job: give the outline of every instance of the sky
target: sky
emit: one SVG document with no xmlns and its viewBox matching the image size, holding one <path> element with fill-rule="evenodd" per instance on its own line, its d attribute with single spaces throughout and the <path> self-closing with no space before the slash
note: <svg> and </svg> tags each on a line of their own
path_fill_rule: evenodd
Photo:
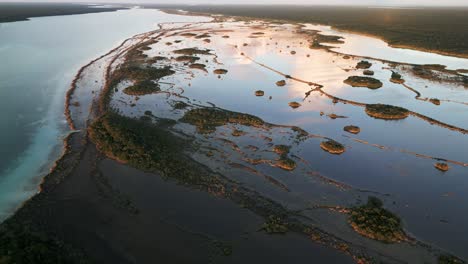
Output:
<svg viewBox="0 0 468 264">
<path fill-rule="evenodd" d="M 93 3 L 97 2 L 104 3 L 123 3 L 121 2 L 129 3 L 164 3 L 177 4 L 181 3 L 192 4 L 249 4 L 296 4 L 319 5 L 365 5 L 396 6 L 468 6 L 468 0 L 217 0 L 213 1 L 205 0 L 77 0 L 73 1 L 61 0 L 0 0 L 0 2 L 86 2 Z"/>
</svg>

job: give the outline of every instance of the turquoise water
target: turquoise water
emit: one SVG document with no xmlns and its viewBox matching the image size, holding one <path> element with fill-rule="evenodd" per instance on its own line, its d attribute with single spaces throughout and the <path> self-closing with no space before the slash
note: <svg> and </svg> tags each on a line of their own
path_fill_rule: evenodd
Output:
<svg viewBox="0 0 468 264">
<path fill-rule="evenodd" d="M 125 39 L 133 35 L 151 30 L 157 29 L 157 24 L 163 22 L 189 22 L 207 20 L 207 18 L 171 15 L 156 10 L 144 9 L 132 9 L 106 13 L 34 18 L 29 21 L 0 24 L 0 158 L 0 219 L 7 217 L 23 202 L 36 192 L 41 177 L 49 171 L 53 163 L 61 154 L 63 139 L 69 131 L 63 113 L 65 94 L 74 76 L 80 67 L 116 46 Z"/>
</svg>

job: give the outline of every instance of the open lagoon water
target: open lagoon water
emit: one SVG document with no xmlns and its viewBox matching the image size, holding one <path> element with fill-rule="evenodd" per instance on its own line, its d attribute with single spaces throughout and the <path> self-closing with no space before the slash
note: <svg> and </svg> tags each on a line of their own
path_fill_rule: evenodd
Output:
<svg viewBox="0 0 468 264">
<path fill-rule="evenodd" d="M 386 206 L 402 218 L 406 232 L 420 240 L 467 258 L 466 250 L 468 227 L 464 224 L 468 219 L 462 208 L 468 203 L 467 153 L 468 145 L 467 131 L 468 101 L 466 85 L 458 74 L 450 73 L 445 77 L 456 76 L 457 80 L 430 78 L 422 78 L 413 73 L 413 67 L 369 59 L 374 77 L 383 83 L 379 90 L 351 86 L 342 82 L 351 76 L 364 76 L 363 70 L 355 67 L 363 58 L 343 55 L 321 49 L 310 49 L 311 34 L 297 34 L 295 25 L 264 25 L 260 22 L 228 22 L 203 24 L 169 33 L 164 40 L 145 48 L 145 54 L 152 58 L 156 56 L 171 57 L 178 51 L 195 47 L 209 48 L 213 54 L 197 55 L 205 67 L 193 69 L 176 59 L 157 62 L 156 67 L 172 66 L 176 73 L 163 79 L 160 92 L 137 96 L 124 90 L 130 85 L 127 81 L 122 82 L 113 95 L 111 106 L 121 114 L 148 120 L 148 113 L 159 118 L 169 118 L 180 123 L 173 128 L 177 133 L 195 137 L 198 153 L 194 156 L 212 169 L 290 208 L 299 209 L 325 205 L 350 207 L 372 195 L 381 198 Z M 343 46 L 352 54 L 419 64 L 443 64 L 454 70 L 468 68 L 468 60 L 415 51 L 419 56 L 402 56 L 401 50 L 378 44 L 371 49 L 346 48 L 347 42 L 364 43 L 370 41 L 367 36 L 346 35 Z M 407 108 L 414 114 L 400 120 L 385 120 L 373 118 L 366 111 L 366 105 L 378 103 Z M 213 105 L 220 108 L 257 117 L 272 125 L 266 129 L 257 125 L 249 125 L 248 117 L 223 120 L 223 114 L 198 114 L 193 110 L 203 106 L 210 110 Z M 310 212 L 309 216 L 339 236 L 346 236 L 346 228 L 339 229 L 339 216 L 328 217 Z M 347 148 L 343 155 L 333 155 L 322 150 L 320 144 L 329 138 L 338 141 Z M 285 170 L 277 162 L 284 158 L 274 155 L 277 145 L 286 145 L 294 165 Z M 447 159 L 451 169 L 444 173 L 434 167 L 435 163 Z M 309 136 L 298 140 L 290 130 L 296 126 L 307 132 Z M 362 131 L 356 135 L 343 131 L 344 126 L 358 125 Z M 392 71 L 399 72 L 406 83 L 400 84 L 391 80 Z M 210 34 L 209 41 L 186 34 Z M 220 68 L 228 70 L 226 75 L 213 72 Z M 310 82 L 322 84 L 321 93 Z M 274 83 L 285 78 L 285 85 L 280 87 Z M 440 103 L 432 103 L 429 98 L 437 98 Z M 297 108 L 290 106 L 293 102 L 299 104 Z M 336 98 L 349 100 L 344 103 Z"/>
<path fill-rule="evenodd" d="M 172 15 L 153 9 L 132 8 L 113 12 L 77 15 L 33 18 L 29 21 L 0 23 L 0 147 L 0 219 L 5 219 L 23 202 L 36 192 L 40 178 L 48 172 L 62 151 L 62 140 L 69 131 L 63 114 L 65 95 L 74 76 L 80 68 L 91 60 L 105 53 L 127 38 L 139 33 L 157 29 L 158 23 L 169 22 L 189 22 L 209 20 L 201 17 Z"/>
</svg>

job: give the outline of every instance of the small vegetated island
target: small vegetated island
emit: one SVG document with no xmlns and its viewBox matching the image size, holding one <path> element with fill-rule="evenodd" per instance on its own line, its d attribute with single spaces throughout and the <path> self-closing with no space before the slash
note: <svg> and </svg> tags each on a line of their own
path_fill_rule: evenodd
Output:
<svg viewBox="0 0 468 264">
<path fill-rule="evenodd" d="M 368 104 L 370 105 L 366 105 L 365 110 L 368 115 L 375 118 L 379 119 L 396 120 L 400 119 L 404 119 L 409 116 L 410 112 L 407 109 L 400 107 L 390 105 L 380 104 Z"/>
<path fill-rule="evenodd" d="M 352 208 L 349 217 L 349 223 L 355 231 L 367 237 L 388 243 L 393 243 L 408 240 L 402 228 L 402 224 L 400 218 L 384 208 L 382 202 L 378 199 L 374 197 L 369 197 L 367 204 L 359 207 Z"/>
<path fill-rule="evenodd" d="M 345 146 L 340 143 L 336 141 L 332 140 L 328 140 L 320 143 L 320 147 L 324 150 L 332 154 L 337 154 L 337 155 L 341 154 L 345 152 Z"/>
<path fill-rule="evenodd" d="M 366 87 L 370 89 L 377 89 L 382 87 L 383 83 L 377 79 L 371 77 L 359 76 L 351 76 L 344 80 L 344 83 L 349 85 L 353 87 Z"/>
</svg>

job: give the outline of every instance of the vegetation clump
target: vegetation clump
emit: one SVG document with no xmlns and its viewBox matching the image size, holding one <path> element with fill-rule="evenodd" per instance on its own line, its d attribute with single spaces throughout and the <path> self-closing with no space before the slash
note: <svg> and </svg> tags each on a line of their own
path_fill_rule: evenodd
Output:
<svg viewBox="0 0 468 264">
<path fill-rule="evenodd" d="M 284 80 L 279 80 L 281 81 L 277 81 L 276 84 L 277 86 L 281 87 L 286 85 L 286 81 Z"/>
<path fill-rule="evenodd" d="M 291 102 L 288 104 L 291 108 L 295 109 L 301 106 L 301 104 L 297 102 Z"/>
<path fill-rule="evenodd" d="M 264 91 L 260 90 L 256 90 L 258 91 L 255 91 L 255 95 L 258 96 L 264 96 Z"/>
<path fill-rule="evenodd" d="M 122 116 L 112 112 L 109 112 L 94 122 L 89 128 L 89 133 L 91 140 L 95 143 L 99 150 L 108 156 L 135 167 L 147 171 L 159 171 L 163 176 L 174 178 L 185 184 L 196 186 L 214 191 L 220 188 L 220 179 L 205 170 L 185 154 L 185 150 L 189 144 L 186 140 L 174 135 L 169 131 L 165 129 L 170 123 L 161 121 L 156 125 L 149 122 L 143 122 L 140 120 Z"/>
<path fill-rule="evenodd" d="M 198 35 L 194 38 L 199 39 L 204 39 L 212 37 L 207 33 L 203 33 L 203 34 Z"/>
<path fill-rule="evenodd" d="M 392 71 L 391 79 L 390 80 L 391 82 L 401 84 L 405 82 L 405 81 L 399 73 Z"/>
<path fill-rule="evenodd" d="M 269 234 L 283 234 L 289 231 L 287 223 L 283 221 L 281 217 L 277 216 L 270 215 L 267 220 L 263 225 L 261 229 L 262 230 Z"/>
<path fill-rule="evenodd" d="M 274 152 L 280 155 L 284 155 L 289 153 L 291 147 L 286 145 L 275 145 L 273 151 L 274 149 Z"/>
<path fill-rule="evenodd" d="M 374 71 L 370 70 L 365 70 L 364 69 L 363 74 L 369 76 L 373 76 L 374 75 Z"/>
<path fill-rule="evenodd" d="M 210 51 L 211 50 L 204 50 L 196 48 L 183 48 L 185 49 L 174 50 L 173 53 L 185 55 L 207 55 L 211 54 Z"/>
<path fill-rule="evenodd" d="M 228 72 L 228 70 L 224 69 L 216 69 L 212 72 L 215 74 L 221 75 L 229 73 Z"/>
<path fill-rule="evenodd" d="M 360 128 L 358 126 L 348 125 L 350 126 L 345 126 L 344 129 L 344 131 L 354 134 L 356 134 L 360 133 Z"/>
<path fill-rule="evenodd" d="M 418 65 L 412 68 L 413 73 L 417 76 L 423 78 L 431 78 L 435 75 L 434 74 L 431 70 L 426 67 Z"/>
<path fill-rule="evenodd" d="M 178 57 L 177 56 L 176 61 L 183 62 L 188 62 L 193 63 L 199 60 L 201 58 L 194 56 L 183 55 Z"/>
<path fill-rule="evenodd" d="M 138 82 L 146 81 L 151 80 L 157 80 L 164 77 L 171 75 L 175 73 L 170 67 L 157 68 L 153 67 L 149 67 L 139 66 L 131 64 L 125 67 L 119 68 L 113 75 L 114 81 L 120 81 L 124 79 L 129 79 Z"/>
<path fill-rule="evenodd" d="M 160 91 L 160 88 L 158 84 L 150 80 L 146 80 L 138 82 L 137 83 L 124 89 L 123 92 L 128 95 L 139 96 L 150 94 Z"/>
<path fill-rule="evenodd" d="M 388 243 L 392 243 L 404 241 L 407 238 L 402 228 L 402 224 L 400 218 L 391 212 L 383 208 L 382 202 L 378 199 L 374 197 L 369 197 L 366 205 L 353 208 L 351 210 L 348 222 L 354 230 L 360 234 L 366 237 Z"/>
<path fill-rule="evenodd" d="M 157 62 L 162 60 L 166 60 L 168 58 L 161 56 L 154 56 L 156 57 L 152 57 L 146 60 L 146 63 L 151 64 L 153 64 Z"/>
<path fill-rule="evenodd" d="M 59 263 L 82 264 L 93 263 L 81 252 L 60 240 L 38 231 L 26 223 L 18 223 L 14 217 L 1 224 L 0 233 L 0 263 L 5 264 L 52 264 Z"/>
<path fill-rule="evenodd" d="M 383 83 L 380 81 L 376 79 L 371 77 L 355 76 L 351 76 L 344 80 L 344 83 L 352 86 L 353 87 L 366 87 L 370 89 L 377 89 L 382 87 Z"/>
<path fill-rule="evenodd" d="M 394 120 L 403 119 L 409 116 L 410 112 L 406 109 L 401 107 L 394 106 L 383 104 L 369 104 L 368 106 L 367 104 L 365 110 L 368 115 L 375 118 L 382 119 Z"/>
<path fill-rule="evenodd" d="M 441 103 L 439 99 L 435 98 L 432 98 L 428 100 L 435 105 L 440 105 Z"/>
<path fill-rule="evenodd" d="M 322 43 L 328 43 L 339 44 L 344 43 L 342 39 L 342 37 L 338 36 L 328 35 L 316 34 L 314 37 L 313 41 L 312 39 L 312 43 L 309 47 L 309 48 L 314 49 L 326 49 L 331 48 L 330 46 L 322 45 Z"/>
<path fill-rule="evenodd" d="M 247 134 L 246 132 L 241 130 L 235 129 L 234 129 L 231 135 L 235 137 L 239 137 L 244 135 Z"/>
<path fill-rule="evenodd" d="M 177 110 L 179 110 L 187 108 L 190 105 L 182 101 L 177 101 L 173 104 L 173 108 Z"/>
<path fill-rule="evenodd" d="M 279 161 L 278 159 L 275 165 L 275 166 L 280 168 L 284 170 L 291 171 L 295 169 L 297 165 L 295 161 L 294 161 L 288 157 L 284 155 L 281 155 Z"/>
<path fill-rule="evenodd" d="M 200 108 L 196 109 L 193 109 L 185 113 L 185 115 L 179 120 L 181 121 L 196 126 L 198 132 L 205 134 L 215 132 L 217 127 L 222 126 L 228 124 L 238 124 L 247 126 L 260 127 L 265 125 L 265 122 L 261 119 L 257 117 L 252 115 L 214 108 Z"/>
<path fill-rule="evenodd" d="M 328 140 L 320 143 L 320 147 L 324 150 L 332 154 L 337 154 L 337 155 L 341 154 L 345 152 L 345 146 L 340 143 L 336 141 L 332 140 Z"/>
<path fill-rule="evenodd" d="M 276 145 L 273 149 L 273 151 L 279 155 L 281 157 L 275 162 L 274 166 L 278 167 L 284 170 L 291 171 L 295 169 L 297 165 L 295 161 L 294 161 L 288 157 L 291 148 L 290 146 L 282 145 Z"/>
<path fill-rule="evenodd" d="M 446 163 L 438 163 L 434 164 L 435 168 L 437 168 L 439 170 L 444 172 L 449 170 L 450 168 L 448 164 Z"/>
<path fill-rule="evenodd" d="M 190 64 L 189 67 L 189 68 L 193 69 L 197 69 L 201 70 L 206 71 L 206 65 L 204 64 L 196 63 L 192 63 L 194 64 Z"/>
<path fill-rule="evenodd" d="M 440 255 L 438 258 L 438 264 L 464 264 L 465 262 L 453 256 L 449 255 Z"/>
<path fill-rule="evenodd" d="M 188 32 L 184 33 L 181 33 L 180 36 L 188 37 L 192 37 L 197 36 L 197 34 Z"/>
<path fill-rule="evenodd" d="M 368 61 L 363 61 L 365 60 L 358 62 L 356 66 L 357 69 L 369 69 L 372 65 L 373 64 Z"/>
</svg>

